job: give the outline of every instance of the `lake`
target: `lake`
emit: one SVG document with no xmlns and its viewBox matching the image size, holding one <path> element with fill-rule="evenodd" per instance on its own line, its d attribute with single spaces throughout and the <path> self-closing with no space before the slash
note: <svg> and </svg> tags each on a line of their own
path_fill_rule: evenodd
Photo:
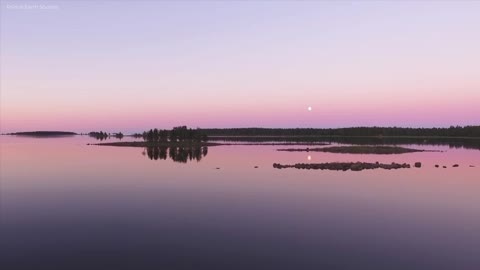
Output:
<svg viewBox="0 0 480 270">
<path fill-rule="evenodd" d="M 0 182 L 1 262 L 2 269 L 404 269 L 480 269 L 480 149 L 475 147 L 479 143 L 437 142 L 394 141 L 399 145 L 442 152 L 421 152 L 392 155 L 361 155 L 315 152 L 279 152 L 275 150 L 286 146 L 264 145 L 237 145 L 208 147 L 195 154 L 172 153 L 177 157 L 173 160 L 169 152 L 157 153 L 141 148 L 86 145 L 98 142 L 86 136 L 43 138 L 1 136 Z M 412 163 L 422 161 L 422 167 L 396 170 L 333 171 L 323 170 L 274 169 L 272 164 L 318 163 L 335 161 L 351 162 Z"/>
</svg>

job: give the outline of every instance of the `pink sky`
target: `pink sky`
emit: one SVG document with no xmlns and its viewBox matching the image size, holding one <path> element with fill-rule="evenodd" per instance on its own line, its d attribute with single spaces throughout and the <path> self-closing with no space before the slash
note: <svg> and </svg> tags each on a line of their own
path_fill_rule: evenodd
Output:
<svg viewBox="0 0 480 270">
<path fill-rule="evenodd" d="M 34 130 L 70 130 L 80 132 L 95 130 L 134 132 L 156 127 L 167 128 L 177 125 L 188 125 L 194 127 L 300 127 L 387 126 L 423 126 L 480 125 L 480 37 L 478 33 L 480 2 L 250 2 L 120 2 L 47 2 L 59 8 L 50 10 L 24 10 L 13 7 L 7 1 L 1 3 L 1 51 L 0 132 Z"/>
</svg>

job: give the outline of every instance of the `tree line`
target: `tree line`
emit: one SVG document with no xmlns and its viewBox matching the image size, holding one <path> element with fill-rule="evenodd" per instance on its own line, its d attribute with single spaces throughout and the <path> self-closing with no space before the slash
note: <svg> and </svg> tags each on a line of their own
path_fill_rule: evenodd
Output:
<svg viewBox="0 0 480 270">
<path fill-rule="evenodd" d="M 204 142 L 208 141 L 208 137 L 206 133 L 199 129 L 195 129 L 187 128 L 187 126 L 179 126 L 175 127 L 171 130 L 157 129 L 157 128 L 146 131 L 141 134 L 134 134 L 133 136 L 138 138 L 142 137 L 144 141 L 149 142 Z"/>
<path fill-rule="evenodd" d="M 414 128 L 392 127 L 361 127 L 339 128 L 234 128 L 212 129 L 202 129 L 200 130 L 209 136 L 378 136 L 393 136 L 446 137 L 480 137 L 480 126 L 451 126 L 447 128 Z"/>
<path fill-rule="evenodd" d="M 123 133 L 120 132 L 116 133 L 113 134 L 101 131 L 97 132 L 93 131 L 88 133 L 89 136 L 94 138 L 98 140 L 104 140 L 112 136 L 113 136 L 116 138 L 121 139 L 124 137 Z"/>
</svg>

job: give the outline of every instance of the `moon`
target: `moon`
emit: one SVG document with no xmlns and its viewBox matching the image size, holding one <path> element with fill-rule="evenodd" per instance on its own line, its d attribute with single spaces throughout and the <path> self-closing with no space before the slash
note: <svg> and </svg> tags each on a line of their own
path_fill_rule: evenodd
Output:
<svg viewBox="0 0 480 270">
<path fill-rule="evenodd" d="M 307 109 L 308 111 L 312 111 L 312 107 L 310 105 Z"/>
</svg>

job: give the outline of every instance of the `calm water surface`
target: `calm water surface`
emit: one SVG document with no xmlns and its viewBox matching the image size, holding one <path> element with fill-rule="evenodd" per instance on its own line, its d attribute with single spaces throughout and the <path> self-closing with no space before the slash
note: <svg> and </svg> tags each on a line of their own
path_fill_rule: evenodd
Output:
<svg viewBox="0 0 480 270">
<path fill-rule="evenodd" d="M 387 155 L 353 155 L 325 153 L 279 152 L 274 150 L 285 146 L 227 146 L 209 147 L 199 161 L 195 158 L 184 163 L 162 158 L 155 159 L 144 149 L 85 145 L 96 141 L 85 136 L 47 139 L 1 136 L 0 225 L 1 269 L 471 269 L 480 270 L 480 149 L 449 148 L 441 145 L 410 145 L 411 147 L 445 151 Z M 422 168 L 352 172 L 286 169 L 280 170 L 272 168 L 272 163 L 329 162 L 334 161 L 422 162 Z M 449 168 L 434 168 L 435 163 Z"/>
</svg>

